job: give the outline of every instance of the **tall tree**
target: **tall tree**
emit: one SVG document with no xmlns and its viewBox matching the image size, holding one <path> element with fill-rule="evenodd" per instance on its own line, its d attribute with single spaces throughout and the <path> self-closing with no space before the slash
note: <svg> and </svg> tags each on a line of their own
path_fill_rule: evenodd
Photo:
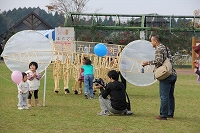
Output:
<svg viewBox="0 0 200 133">
<path fill-rule="evenodd" d="M 0 26 L 1 24 L 0 29 L 0 34 L 2 34 L 5 30 L 6 32 L 7 27 L 7 23 L 6 18 L 4 15 L 0 14 Z"/>
<path fill-rule="evenodd" d="M 51 5 L 46 7 L 49 7 L 47 8 L 53 11 L 57 11 L 59 14 L 64 15 L 68 13 L 69 12 L 83 12 L 85 8 L 87 3 L 90 0 L 51 0 L 53 1 L 49 4 Z"/>
<path fill-rule="evenodd" d="M 200 28 L 200 19 L 199 18 L 195 18 L 195 20 L 194 24 L 196 28 Z M 194 16 L 200 16 L 200 9 L 196 10 L 194 12 Z"/>
</svg>

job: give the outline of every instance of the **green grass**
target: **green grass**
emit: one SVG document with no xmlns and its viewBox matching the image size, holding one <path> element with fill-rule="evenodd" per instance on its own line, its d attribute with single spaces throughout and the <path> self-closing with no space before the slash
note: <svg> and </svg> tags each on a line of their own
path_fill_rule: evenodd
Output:
<svg viewBox="0 0 200 133">
<path fill-rule="evenodd" d="M 175 68 L 181 69 L 179 68 L 183 69 L 182 68 L 186 69 L 190 68 L 191 70 L 192 66 L 190 62 L 190 65 L 174 65 L 174 69 Z"/>
<path fill-rule="evenodd" d="M 199 113 L 200 108 L 199 104 L 200 98 L 200 84 L 196 82 L 197 75 L 178 75 L 175 91 L 176 105 L 175 118 L 164 121 L 155 120 L 155 116 L 159 114 L 159 107 L 160 103 L 158 89 L 158 82 L 150 86 L 144 87 L 139 87 L 129 84 L 128 83 L 127 91 L 131 100 L 131 104 L 134 115 L 130 116 L 98 116 L 96 115 L 100 110 L 98 99 L 97 97 L 91 100 L 85 99 L 83 95 L 75 95 L 71 93 L 65 96 L 62 81 L 59 94 L 54 94 L 54 83 L 51 68 L 48 68 L 47 75 L 46 105 L 41 107 L 33 107 L 28 110 L 17 110 L 17 87 L 11 80 L 11 71 L 7 68 L 3 62 L 0 62 L 0 113 L 0 133 L 42 133 L 122 133 L 174 133 L 198 133 L 200 130 L 200 125 L 199 127 L 200 119 Z M 43 90 L 43 80 L 42 78 L 39 94 L 39 98 L 40 104 L 42 104 L 44 91 Z M 70 85 L 72 88 L 73 82 L 71 79 Z"/>
</svg>

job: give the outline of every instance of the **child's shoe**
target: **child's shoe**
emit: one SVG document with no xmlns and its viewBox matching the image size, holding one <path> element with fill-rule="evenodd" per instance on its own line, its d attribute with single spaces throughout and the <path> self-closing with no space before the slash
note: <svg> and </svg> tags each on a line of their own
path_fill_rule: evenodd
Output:
<svg viewBox="0 0 200 133">
<path fill-rule="evenodd" d="M 18 107 L 18 110 L 23 110 L 23 107 Z"/>
<path fill-rule="evenodd" d="M 78 94 L 78 91 L 76 90 L 74 90 L 74 94 Z"/>
<path fill-rule="evenodd" d="M 88 99 L 89 98 L 87 94 L 85 94 L 85 99 Z"/>
<path fill-rule="evenodd" d="M 24 106 L 23 109 L 27 109 L 25 110 L 29 109 L 28 106 Z"/>
</svg>

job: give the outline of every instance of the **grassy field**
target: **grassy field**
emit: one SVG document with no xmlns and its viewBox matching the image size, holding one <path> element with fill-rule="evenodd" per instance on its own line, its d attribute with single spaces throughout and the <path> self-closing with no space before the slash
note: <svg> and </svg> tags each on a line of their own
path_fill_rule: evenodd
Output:
<svg viewBox="0 0 200 133">
<path fill-rule="evenodd" d="M 144 87 L 139 87 L 129 84 L 128 85 L 127 89 L 131 102 L 132 110 L 135 114 L 131 116 L 97 116 L 97 114 L 100 110 L 97 94 L 95 99 L 85 99 L 83 95 L 75 95 L 72 93 L 65 95 L 64 93 L 62 81 L 61 82 L 61 88 L 59 94 L 54 93 L 54 83 L 51 68 L 48 68 L 47 75 L 46 105 L 47 106 L 33 107 L 28 110 L 18 110 L 17 105 L 18 101 L 17 96 L 17 88 L 11 79 L 11 71 L 7 68 L 3 62 L 0 62 L 0 133 L 77 133 L 200 133 L 200 127 L 199 125 L 200 121 L 200 103 L 199 105 L 200 97 L 200 84 L 196 82 L 197 75 L 193 74 L 180 74 L 177 81 L 175 91 L 176 105 L 175 118 L 164 121 L 155 120 L 155 116 L 159 115 L 159 103 L 158 82 L 150 86 Z M 39 100 L 41 105 L 43 102 L 43 96 L 44 92 L 43 88 L 44 84 L 42 78 L 39 94 Z M 72 87 L 74 81 L 70 81 L 70 86 Z"/>
</svg>

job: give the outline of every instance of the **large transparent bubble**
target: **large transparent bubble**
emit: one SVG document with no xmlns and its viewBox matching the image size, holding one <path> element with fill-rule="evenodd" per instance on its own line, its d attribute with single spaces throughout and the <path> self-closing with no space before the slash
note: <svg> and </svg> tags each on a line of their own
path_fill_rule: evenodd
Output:
<svg viewBox="0 0 200 133">
<path fill-rule="evenodd" d="M 156 80 L 153 73 L 154 66 L 149 65 L 144 67 L 144 69 L 143 70 L 142 62 L 145 61 L 153 60 L 155 57 L 155 50 L 150 42 L 145 40 L 137 40 L 132 42 L 131 42 L 123 49 L 121 53 L 120 64 L 120 70 L 123 77 L 129 82 L 134 85 L 139 86 L 147 86 L 152 84 L 156 82 Z"/>
<path fill-rule="evenodd" d="M 13 35 L 7 42 L 5 46 L 4 50 L 2 54 L 4 58 L 4 60 L 8 68 L 12 71 L 18 70 L 19 71 L 24 72 L 28 70 L 29 70 L 29 63 L 32 61 L 34 61 L 38 63 L 38 72 L 40 72 L 44 71 L 47 66 L 51 63 L 52 51 L 52 47 L 49 39 L 48 39 L 43 35 L 42 34 L 32 30 L 24 30 Z"/>
</svg>

